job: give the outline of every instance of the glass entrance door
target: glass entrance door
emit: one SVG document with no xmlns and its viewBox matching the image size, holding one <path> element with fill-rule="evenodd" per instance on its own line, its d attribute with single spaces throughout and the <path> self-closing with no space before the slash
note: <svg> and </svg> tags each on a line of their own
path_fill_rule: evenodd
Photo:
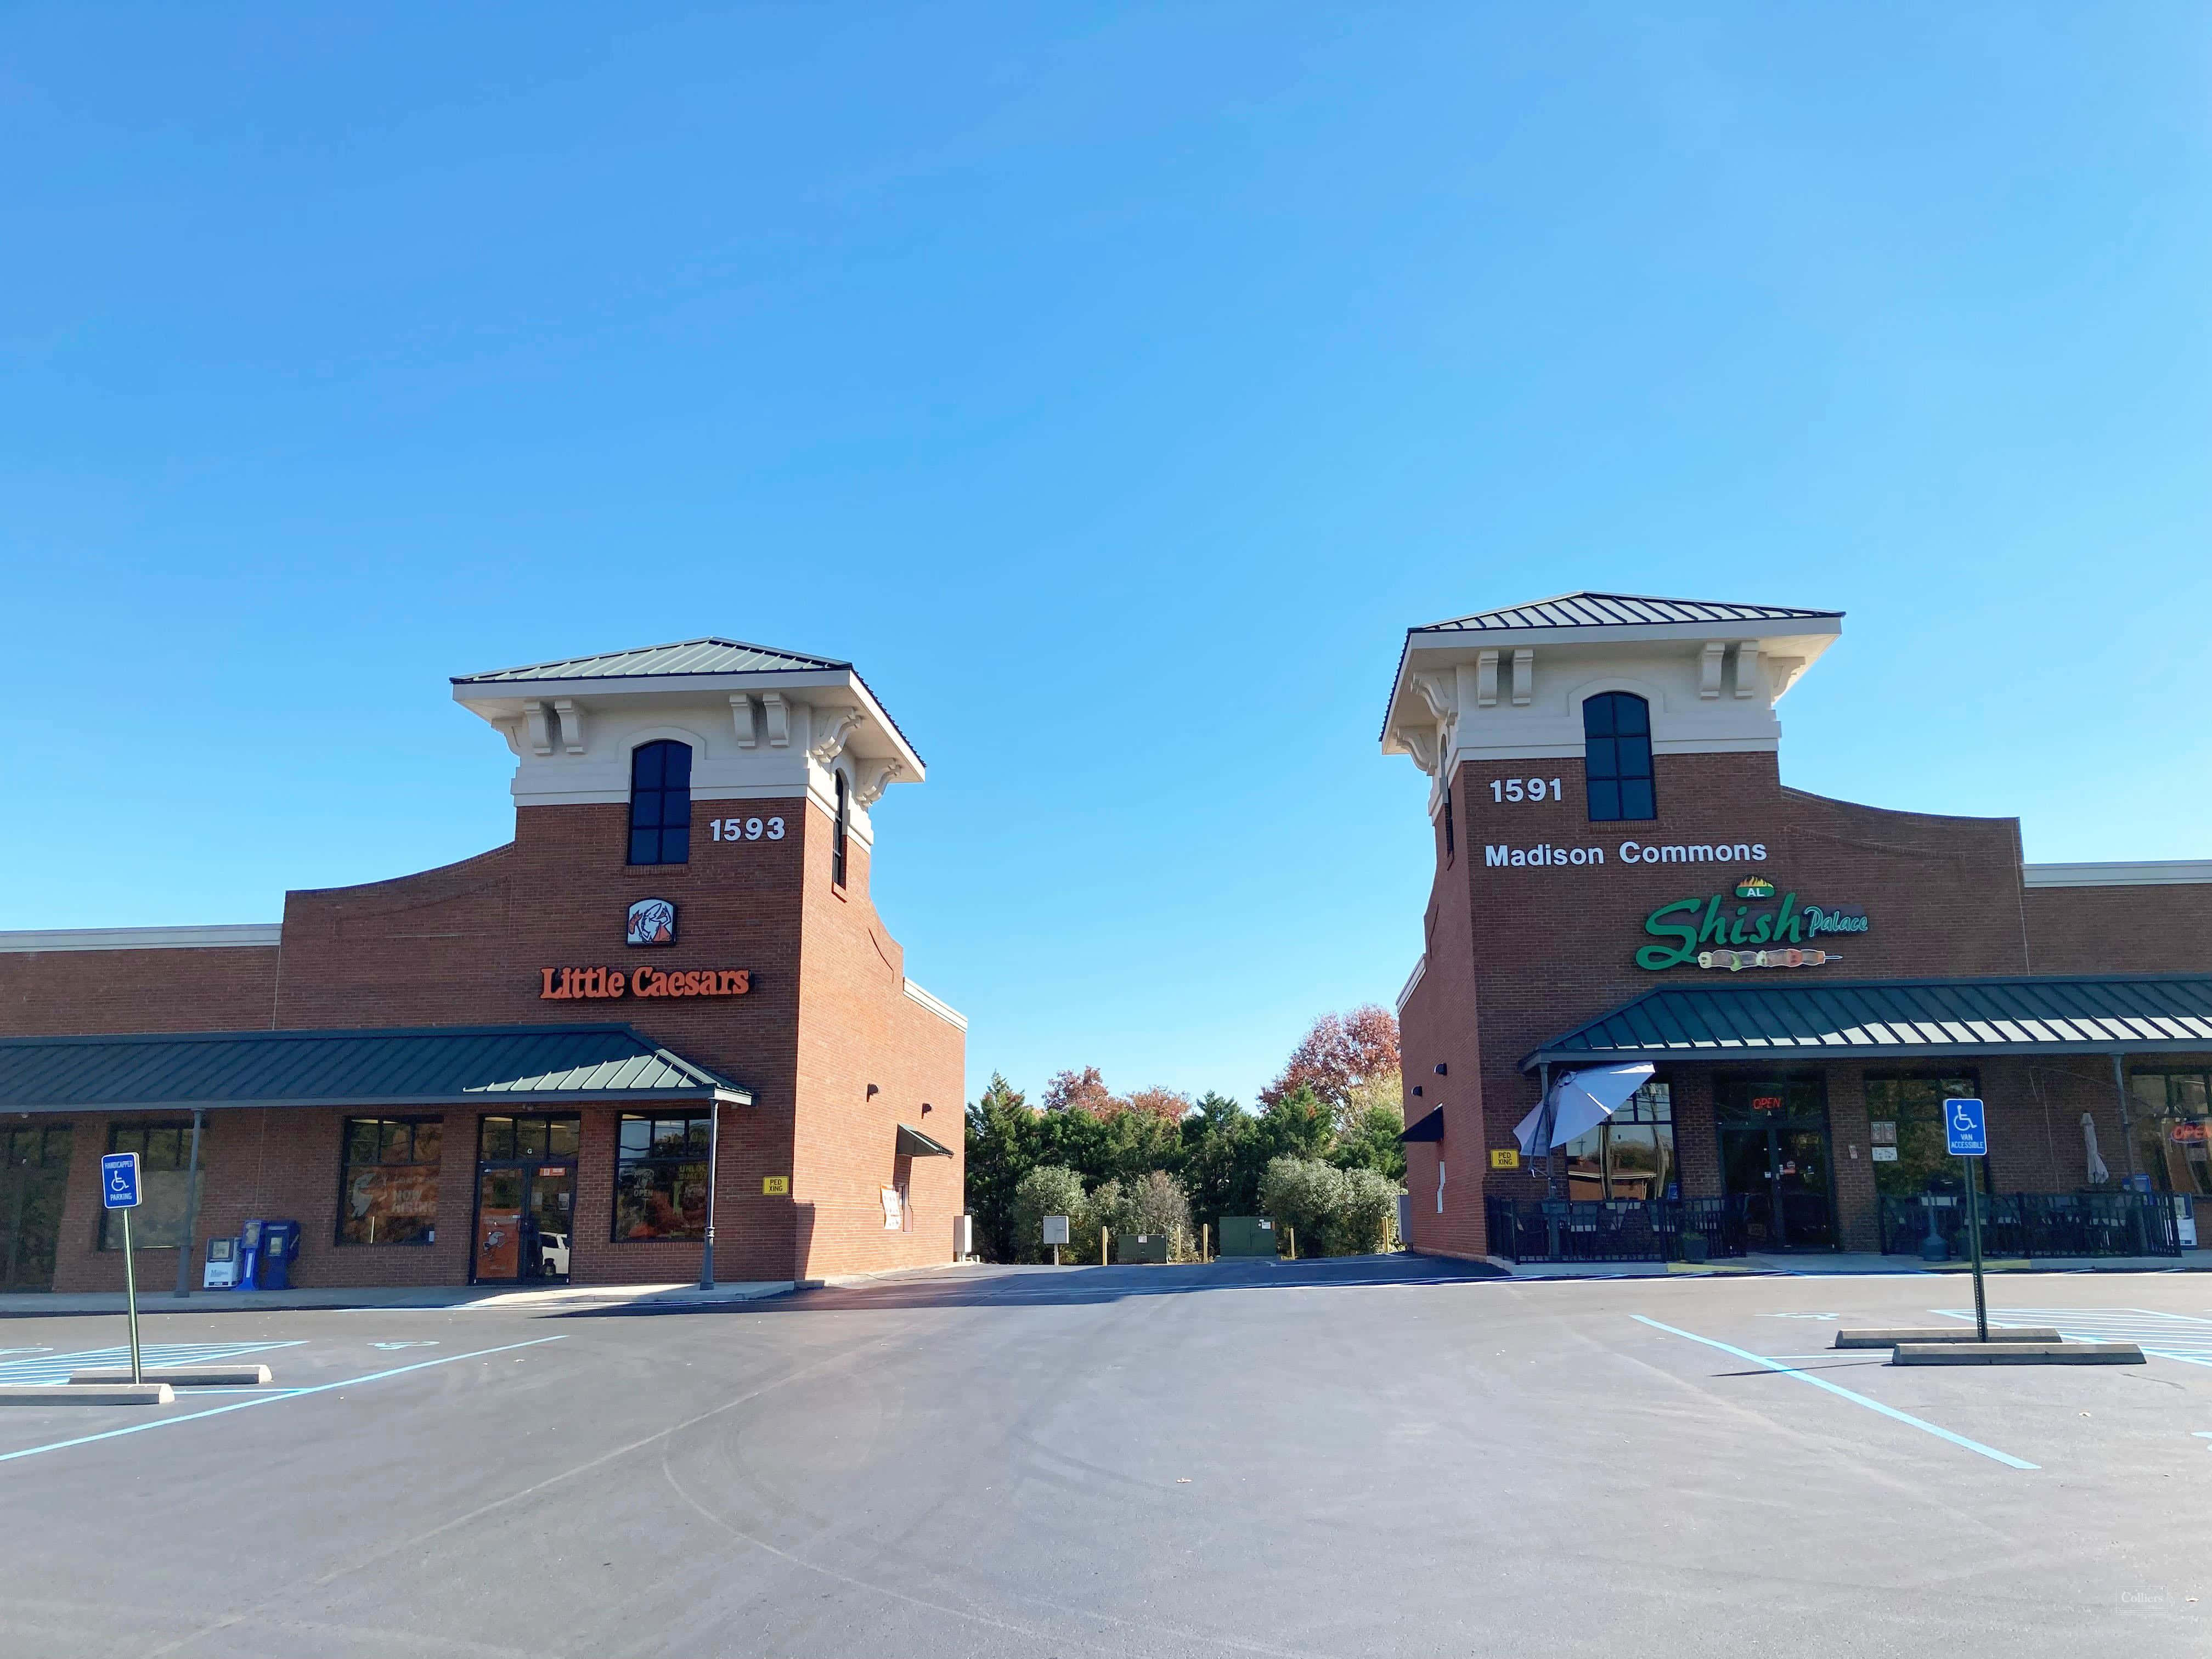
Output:
<svg viewBox="0 0 2212 1659">
<path fill-rule="evenodd" d="M 1836 1244 L 1832 1183 L 1832 1157 L 1822 1091 L 1809 1079 L 1786 1084 L 1724 1087 L 1721 1097 L 1719 1131 L 1724 1189 L 1745 1201 L 1747 1239 L 1751 1249 L 1763 1250 L 1833 1249 Z"/>
<path fill-rule="evenodd" d="M 471 1279 L 481 1283 L 565 1282 L 569 1278 L 580 1118 L 570 1114 L 488 1118 L 482 1120 Z"/>
</svg>

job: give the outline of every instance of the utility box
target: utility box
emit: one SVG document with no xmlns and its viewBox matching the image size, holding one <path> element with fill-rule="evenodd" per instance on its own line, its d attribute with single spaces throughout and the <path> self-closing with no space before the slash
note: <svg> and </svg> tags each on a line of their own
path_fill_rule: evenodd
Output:
<svg viewBox="0 0 2212 1659">
<path fill-rule="evenodd" d="M 1218 1253 L 1220 1257 L 1273 1257 L 1280 1253 L 1273 1222 L 1266 1217 L 1222 1217 Z"/>
<path fill-rule="evenodd" d="M 969 1260 L 974 1255 L 973 1231 L 973 1218 L 966 1213 L 953 1217 L 953 1260 L 957 1262 Z"/>
<path fill-rule="evenodd" d="M 1115 1237 L 1114 1244 L 1116 1262 L 1122 1264 L 1146 1264 L 1165 1265 L 1170 1260 L 1171 1241 L 1170 1235 L 1163 1233 L 1144 1234 L 1124 1234 Z"/>
<path fill-rule="evenodd" d="M 239 1279 L 238 1240 L 233 1237 L 208 1239 L 204 1269 L 203 1289 L 237 1288 Z"/>
<path fill-rule="evenodd" d="M 1042 1243 L 1048 1246 L 1069 1244 L 1069 1218 L 1064 1215 L 1046 1215 L 1042 1219 Z"/>
</svg>

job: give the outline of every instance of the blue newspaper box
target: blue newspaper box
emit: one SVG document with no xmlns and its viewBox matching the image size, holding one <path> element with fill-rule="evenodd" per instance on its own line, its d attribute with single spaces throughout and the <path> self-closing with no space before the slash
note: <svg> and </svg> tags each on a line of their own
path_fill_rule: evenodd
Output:
<svg viewBox="0 0 2212 1659">
<path fill-rule="evenodd" d="M 289 1273 L 299 1250 L 301 1224 L 295 1220 L 264 1220 L 260 1224 L 262 1260 L 260 1266 L 261 1287 L 275 1291 L 289 1288 Z"/>
</svg>

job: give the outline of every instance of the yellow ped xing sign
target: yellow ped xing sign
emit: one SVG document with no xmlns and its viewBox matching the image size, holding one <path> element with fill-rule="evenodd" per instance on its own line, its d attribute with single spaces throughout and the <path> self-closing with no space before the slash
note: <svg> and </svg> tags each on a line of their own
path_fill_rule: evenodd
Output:
<svg viewBox="0 0 2212 1659">
<path fill-rule="evenodd" d="M 1489 1155 L 1491 1169 L 1507 1170 L 1520 1168 L 1520 1153 L 1516 1148 L 1492 1149 Z"/>
<path fill-rule="evenodd" d="M 788 1194 L 790 1188 L 790 1178 L 787 1176 L 772 1176 L 763 1177 L 763 1195 L 781 1196 Z"/>
</svg>

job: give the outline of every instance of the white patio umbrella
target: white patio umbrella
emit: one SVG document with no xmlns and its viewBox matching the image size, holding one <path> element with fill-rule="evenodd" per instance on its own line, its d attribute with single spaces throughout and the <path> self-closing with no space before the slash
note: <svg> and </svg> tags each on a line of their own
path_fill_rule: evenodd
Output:
<svg viewBox="0 0 2212 1659">
<path fill-rule="evenodd" d="M 2086 1146 L 2086 1170 L 2087 1184 L 2100 1185 L 2110 1179 L 2109 1170 L 2100 1154 L 2094 1120 L 2091 1113 L 2084 1112 L 2081 1116 L 2081 1125 Z"/>
<path fill-rule="evenodd" d="M 1608 1118 L 1653 1076 L 1655 1067 L 1650 1062 L 1589 1068 L 1555 1078 L 1547 1097 L 1516 1126 L 1516 1134 L 1524 1157 L 1540 1157 L 1575 1139 Z"/>
</svg>

